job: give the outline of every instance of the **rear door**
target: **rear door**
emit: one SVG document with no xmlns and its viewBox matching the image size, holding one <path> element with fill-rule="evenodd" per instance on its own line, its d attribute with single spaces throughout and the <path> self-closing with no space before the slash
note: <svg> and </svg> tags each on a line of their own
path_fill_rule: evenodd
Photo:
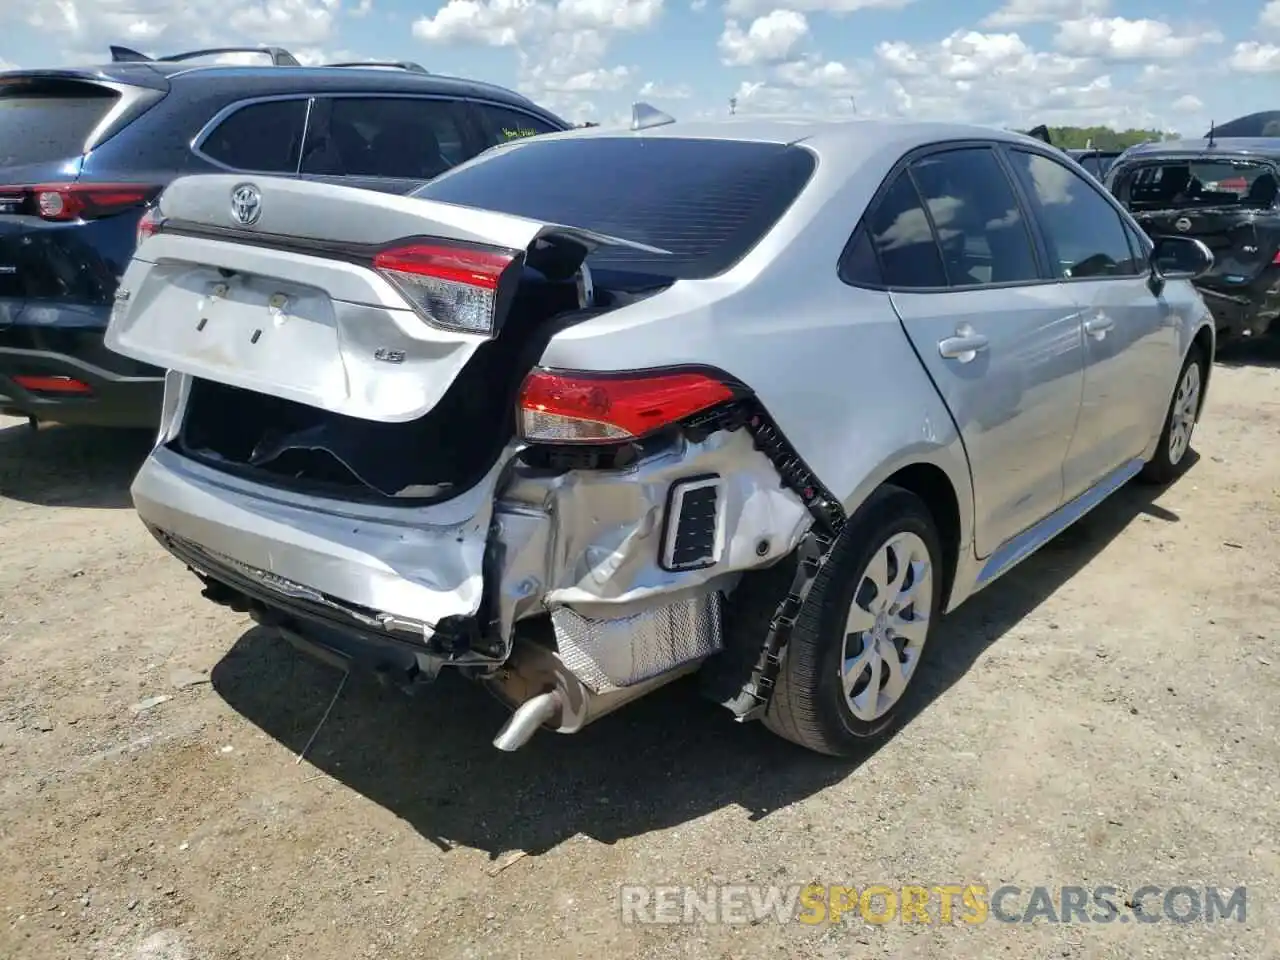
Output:
<svg viewBox="0 0 1280 960">
<path fill-rule="evenodd" d="M 1054 276 L 1074 298 L 1083 319 L 1085 354 L 1084 388 L 1079 421 L 1064 465 L 1064 494 L 1071 500 L 1144 450 L 1160 423 L 1178 361 L 1178 326 L 1170 304 L 1150 291 L 1145 251 L 1132 244 L 1124 219 L 1102 188 L 1047 153 L 1018 148 L 1006 152 L 1042 230 Z"/>
<path fill-rule="evenodd" d="M 300 169 L 303 178 L 404 195 L 476 154 L 483 146 L 468 121 L 467 106 L 463 101 L 444 97 L 377 95 L 345 96 L 329 95 L 315 97 Z"/>
<path fill-rule="evenodd" d="M 1079 315 L 1073 299 L 1061 286 L 1045 282 L 1046 271 L 1014 186 L 992 145 L 981 144 L 918 154 L 884 191 L 865 222 L 893 302 L 909 338 L 954 417 L 969 458 L 975 496 L 975 548 L 981 558 L 1055 510 L 1063 500 L 1062 466 L 1079 410 L 1083 364 Z"/>
</svg>

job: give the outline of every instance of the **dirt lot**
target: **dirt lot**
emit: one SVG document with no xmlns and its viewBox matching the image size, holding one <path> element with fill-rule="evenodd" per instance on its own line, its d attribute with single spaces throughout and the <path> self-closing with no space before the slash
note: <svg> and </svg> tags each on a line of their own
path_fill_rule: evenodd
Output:
<svg viewBox="0 0 1280 960">
<path fill-rule="evenodd" d="M 647 956 L 729 958 L 1014 957 L 1280 957 L 1277 713 L 1280 701 L 1280 350 L 1216 367 L 1196 466 L 1158 499 L 1130 488 L 949 620 L 934 642 L 948 646 L 929 676 L 922 711 L 885 749 L 854 764 L 810 757 L 674 687 L 571 738 L 544 734 L 514 756 L 489 746 L 504 712 L 477 690 L 446 681 L 419 699 L 349 683 L 303 763 L 294 763 L 336 691 L 340 676 L 200 598 L 195 580 L 146 537 L 128 503 L 127 486 L 148 438 L 53 427 L 34 434 L 8 420 L 0 430 L 0 957 L 152 960 Z M 624 926 L 616 893 L 622 883 L 808 883 L 1114 885 L 1124 898 L 1143 885 L 1248 885 L 1246 923 L 870 925 L 852 914 L 841 924 Z"/>
</svg>

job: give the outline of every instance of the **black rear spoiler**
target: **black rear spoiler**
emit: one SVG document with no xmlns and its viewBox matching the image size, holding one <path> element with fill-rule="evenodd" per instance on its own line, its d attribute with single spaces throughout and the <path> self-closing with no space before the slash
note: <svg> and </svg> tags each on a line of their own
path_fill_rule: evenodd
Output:
<svg viewBox="0 0 1280 960">
<path fill-rule="evenodd" d="M 122 63 L 105 67 L 34 69 L 19 69 L 0 73 L 0 90 L 6 86 L 41 80 L 58 81 L 74 81 L 92 84 L 126 84 L 130 86 L 147 88 L 161 92 L 167 92 L 170 86 L 166 77 L 152 69 Z"/>
</svg>

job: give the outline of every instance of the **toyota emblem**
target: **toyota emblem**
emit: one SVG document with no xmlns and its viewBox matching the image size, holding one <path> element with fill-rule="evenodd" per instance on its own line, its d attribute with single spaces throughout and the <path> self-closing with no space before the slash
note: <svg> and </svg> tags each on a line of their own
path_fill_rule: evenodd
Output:
<svg viewBox="0 0 1280 960">
<path fill-rule="evenodd" d="M 250 226 L 258 221 L 261 211 L 261 195 L 257 187 L 252 184 L 246 183 L 236 186 L 231 192 L 231 205 L 232 215 L 238 223 L 244 226 Z"/>
<path fill-rule="evenodd" d="M 1190 219 L 1186 217 L 1181 217 L 1175 221 L 1174 226 L 1180 232 L 1186 232 L 1190 230 L 1192 226 L 1192 223 Z"/>
</svg>

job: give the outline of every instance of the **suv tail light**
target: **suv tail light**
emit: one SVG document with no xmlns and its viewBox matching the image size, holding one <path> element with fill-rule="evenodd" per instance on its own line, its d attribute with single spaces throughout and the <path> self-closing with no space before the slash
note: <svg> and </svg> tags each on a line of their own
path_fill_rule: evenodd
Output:
<svg viewBox="0 0 1280 960">
<path fill-rule="evenodd" d="M 61 222 L 96 219 L 146 205 L 160 192 L 160 186 L 139 184 L 106 184 L 60 183 L 54 184 L 0 188 L 4 195 L 7 212 L 38 216 L 48 221 Z"/>
<path fill-rule="evenodd" d="M 440 243 L 422 242 L 400 245 L 380 251 L 374 258 L 373 267 L 400 292 L 426 322 L 440 329 L 491 336 L 496 332 L 499 316 L 510 285 L 503 280 L 517 273 L 521 256 L 515 251 Z"/>
<path fill-rule="evenodd" d="M 636 439 L 676 423 L 692 415 L 742 396 L 739 389 L 707 371 L 655 371 L 622 375 L 551 371 L 537 368 L 526 377 L 521 389 L 518 408 L 520 434 L 526 441 L 550 443 L 618 443 Z"/>
</svg>

